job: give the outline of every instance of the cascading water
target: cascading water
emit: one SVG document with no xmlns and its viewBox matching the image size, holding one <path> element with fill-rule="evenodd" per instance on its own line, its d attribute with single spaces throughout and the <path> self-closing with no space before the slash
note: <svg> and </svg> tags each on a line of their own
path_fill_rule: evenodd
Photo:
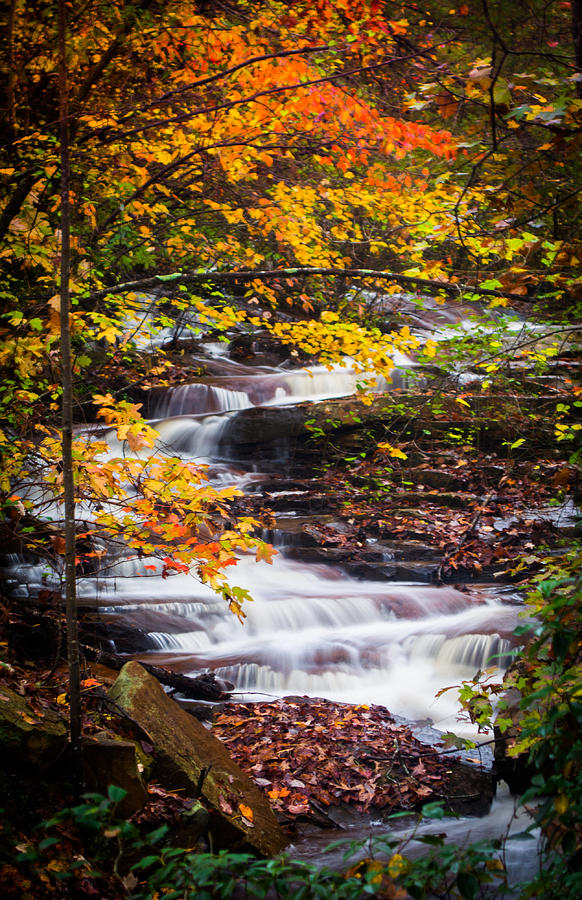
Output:
<svg viewBox="0 0 582 900">
<path fill-rule="evenodd" d="M 82 602 L 99 605 L 105 613 L 119 615 L 148 631 L 151 651 L 185 673 L 209 669 L 233 682 L 240 697 L 305 693 L 337 700 L 385 704 L 392 712 L 414 719 L 431 718 L 440 728 L 455 728 L 456 705 L 453 692 L 435 702 L 434 693 L 491 664 L 505 666 L 511 649 L 507 638 L 516 623 L 516 607 L 502 604 L 484 587 L 469 594 L 452 589 L 413 583 L 390 583 L 357 580 L 329 565 L 293 561 L 285 556 L 286 534 L 274 530 L 272 536 L 281 549 L 270 566 L 242 557 L 230 581 L 250 592 L 254 602 L 246 604 L 247 618 L 242 626 L 210 589 L 186 574 L 162 577 L 161 565 L 153 560 L 119 562 L 95 578 L 85 578 L 78 587 Z M 155 426 L 160 435 L 157 448 L 211 465 L 212 480 L 244 486 L 249 477 L 241 460 L 238 468 L 232 464 L 232 453 L 224 445 L 227 427 L 238 409 L 351 395 L 360 376 L 348 367 L 288 371 L 264 369 L 252 376 L 244 366 L 243 373 L 172 389 L 157 402 Z M 123 451 L 111 431 L 108 436 L 112 453 Z"/>
<path fill-rule="evenodd" d="M 512 652 L 508 638 L 517 623 L 518 606 L 502 603 L 497 590 L 482 586 L 463 591 L 421 583 L 356 580 L 334 566 L 291 559 L 285 553 L 294 542 L 289 526 L 294 513 L 286 513 L 286 530 L 271 529 L 269 539 L 280 548 L 271 566 L 243 556 L 230 580 L 250 592 L 254 602 L 245 604 L 247 617 L 243 625 L 229 613 L 222 598 L 188 574 L 163 575 L 161 563 L 153 558 L 118 560 L 78 582 L 79 604 L 98 608 L 105 621 L 118 620 L 147 634 L 149 650 L 139 655 L 187 674 L 210 670 L 235 684 L 235 698 L 248 699 L 303 693 L 339 701 L 385 705 L 392 713 L 417 721 L 431 720 L 439 729 L 474 735 L 473 726 L 458 725 L 456 692 L 445 692 L 437 701 L 434 694 L 488 666 L 506 667 Z M 229 425 L 238 411 L 352 395 L 361 376 L 347 367 L 289 371 L 263 368 L 254 373 L 228 360 L 228 375 L 168 390 L 151 411 L 159 437 L 155 450 L 206 463 L 211 481 L 221 486 L 230 483 L 242 488 L 260 476 L 261 459 L 236 461 L 236 452 L 227 446 Z M 36 592 L 55 579 L 45 567 L 14 560 L 15 591 Z M 111 455 L 128 455 L 128 449 L 111 430 L 105 433 Z M 487 827 L 495 832 L 500 809 L 509 816 L 511 803 L 507 800 L 496 806 Z M 311 838 L 297 855 L 319 858 L 320 851 Z M 373 832 L 374 824 L 368 822 L 357 838 Z"/>
<path fill-rule="evenodd" d="M 218 377 L 211 382 L 186 384 L 169 389 L 158 401 L 153 410 L 154 419 L 163 419 L 173 416 L 219 413 L 248 408 L 252 406 L 268 406 L 294 404 L 304 401 L 313 402 L 350 395 L 356 391 L 358 383 L 365 378 L 364 374 L 356 372 L 348 366 L 335 365 L 331 367 L 317 366 L 310 369 L 300 369 L 288 371 L 263 369 L 259 374 Z M 386 390 L 388 386 L 385 378 L 378 378 L 377 390 Z M 401 354 L 400 365 L 413 366 L 413 362 Z"/>
<path fill-rule="evenodd" d="M 511 645 L 498 633 L 509 634 L 516 624 L 517 608 L 502 605 L 478 590 L 469 598 L 453 588 L 357 581 L 328 566 L 300 563 L 278 556 L 269 568 L 243 558 L 237 566 L 235 584 L 249 590 L 255 600 L 246 606 L 247 618 L 242 626 L 211 591 L 188 575 L 138 577 L 129 567 L 125 576 L 118 570 L 105 576 L 98 587 L 98 598 L 104 612 L 128 616 L 138 623 L 147 616 L 149 634 L 164 662 L 187 673 L 208 669 L 233 682 L 241 696 L 307 694 L 342 701 L 383 704 L 395 713 L 414 719 L 431 718 L 439 728 L 455 729 L 456 704 L 453 693 L 435 701 L 434 693 L 492 663 L 506 664 Z M 96 587 L 94 579 L 86 579 L 79 585 L 80 597 L 89 602 Z"/>
</svg>

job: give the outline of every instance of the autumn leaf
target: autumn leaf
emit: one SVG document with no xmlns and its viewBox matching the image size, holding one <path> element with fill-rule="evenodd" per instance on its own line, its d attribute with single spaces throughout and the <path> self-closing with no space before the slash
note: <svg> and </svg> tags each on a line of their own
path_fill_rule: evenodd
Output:
<svg viewBox="0 0 582 900">
<path fill-rule="evenodd" d="M 60 535 L 51 535 L 50 540 L 53 548 L 56 553 L 60 555 L 64 555 L 66 551 L 66 545 L 64 537 Z"/>
<path fill-rule="evenodd" d="M 393 458 L 408 459 L 407 454 L 402 451 L 398 448 L 394 446 L 387 442 L 380 442 L 376 444 L 376 448 L 382 452 L 387 453 Z"/>
<path fill-rule="evenodd" d="M 234 811 L 234 808 L 231 802 L 221 795 L 218 795 L 218 804 L 221 810 L 227 815 L 233 815 Z"/>
<path fill-rule="evenodd" d="M 238 807 L 244 819 L 246 819 L 249 823 L 253 823 L 254 815 L 252 809 L 243 803 L 239 803 Z"/>
<path fill-rule="evenodd" d="M 257 547 L 256 554 L 256 562 L 263 560 L 269 564 L 272 564 L 273 560 L 273 556 L 279 552 L 269 544 L 262 543 Z"/>
<path fill-rule="evenodd" d="M 288 788 L 284 787 L 280 788 L 275 788 L 267 792 L 270 799 L 275 800 L 289 796 L 290 792 Z"/>
<path fill-rule="evenodd" d="M 396 852 L 390 859 L 388 863 L 388 869 L 389 875 L 393 878 L 397 878 L 402 874 L 408 870 L 410 865 L 409 861 L 400 854 Z"/>
</svg>

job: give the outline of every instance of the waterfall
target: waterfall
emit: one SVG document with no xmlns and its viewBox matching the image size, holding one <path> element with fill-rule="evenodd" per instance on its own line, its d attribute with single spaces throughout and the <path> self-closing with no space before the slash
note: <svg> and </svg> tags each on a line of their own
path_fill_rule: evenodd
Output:
<svg viewBox="0 0 582 900">
<path fill-rule="evenodd" d="M 162 564 L 156 559 L 138 559 L 136 555 L 104 561 L 100 571 L 79 581 L 79 596 L 83 604 L 99 607 L 104 615 L 148 635 L 148 654 L 185 672 L 212 671 L 234 682 L 240 696 L 304 693 L 352 702 L 385 704 L 392 712 L 414 719 L 432 718 L 439 727 L 456 728 L 457 705 L 452 693 L 434 701 L 435 692 L 492 665 L 503 668 L 510 659 L 509 635 L 517 623 L 517 606 L 502 603 L 495 589 L 476 588 L 467 592 L 415 582 L 387 582 L 359 580 L 328 564 L 295 561 L 284 554 L 295 541 L 292 509 L 286 512 L 286 531 L 273 530 L 274 543 L 281 549 L 271 566 L 244 555 L 230 574 L 230 582 L 249 591 L 254 602 L 245 604 L 246 621 L 242 624 L 229 612 L 226 603 L 191 573 L 162 576 Z M 245 486 L 261 478 L 261 458 L 235 460 L 236 450 L 226 446 L 228 429 L 238 411 L 256 407 L 269 407 L 352 395 L 362 377 L 347 361 L 345 366 L 250 370 L 229 360 L 227 374 L 168 389 L 157 402 L 153 424 L 159 434 L 156 447 L 141 450 L 142 457 L 158 451 L 205 463 L 213 483 Z M 36 564 L 25 570 L 20 562 L 13 567 L 24 574 L 15 588 L 24 590 L 22 578 L 37 588 L 58 581 L 58 574 Z M 111 428 L 104 433 L 112 456 L 130 452 Z M 406 356 L 395 360 L 405 370 L 414 365 Z M 270 451 L 274 453 L 280 437 L 273 428 Z M 286 464 L 281 457 L 277 462 L 282 471 Z"/>
<path fill-rule="evenodd" d="M 104 579 L 82 579 L 82 595 L 86 600 L 93 584 L 94 599 L 103 611 L 143 627 L 166 664 L 173 658 L 183 673 L 210 670 L 233 682 L 242 698 L 303 693 L 351 702 L 383 704 L 395 713 L 414 719 L 432 718 L 439 728 L 459 730 L 454 692 L 434 701 L 435 692 L 492 665 L 501 669 L 510 659 L 509 635 L 517 623 L 519 607 L 502 604 L 481 587 L 468 595 L 453 588 L 421 584 L 356 581 L 330 565 L 296 562 L 279 554 L 270 566 L 257 564 L 249 557 L 242 557 L 231 581 L 248 590 L 255 599 L 244 608 L 248 616 L 243 626 L 230 614 L 224 601 L 189 574 L 177 574 L 164 578 L 147 568 L 148 560 L 133 560 L 113 566 Z"/>
<path fill-rule="evenodd" d="M 262 371 L 260 375 L 237 374 L 191 383 L 169 388 L 154 406 L 153 419 L 163 419 L 176 416 L 197 416 L 212 413 L 222 413 L 257 406 L 287 405 L 306 401 L 315 402 L 354 394 L 359 383 L 365 381 L 369 375 L 355 371 L 346 361 L 346 365 L 322 366 L 289 370 Z M 414 362 L 402 354 L 398 354 L 398 365 L 413 368 Z M 384 377 L 379 377 L 376 381 L 375 390 L 384 391 L 390 386 Z"/>
</svg>

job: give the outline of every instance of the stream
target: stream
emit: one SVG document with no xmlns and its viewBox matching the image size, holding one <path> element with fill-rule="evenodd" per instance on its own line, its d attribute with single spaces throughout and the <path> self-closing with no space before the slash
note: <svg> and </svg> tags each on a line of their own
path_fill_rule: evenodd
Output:
<svg viewBox="0 0 582 900">
<path fill-rule="evenodd" d="M 337 566 L 288 557 L 297 539 L 297 519 L 304 525 L 306 519 L 291 508 L 282 512 L 268 536 L 278 551 L 271 566 L 243 556 L 231 574 L 231 582 L 249 591 L 254 602 L 245 604 L 246 619 L 243 626 L 228 610 L 222 598 L 187 573 L 162 577 L 162 564 L 153 558 L 121 560 L 97 576 L 80 580 L 78 590 L 81 603 L 98 607 L 104 616 L 117 616 L 147 633 L 150 650 L 158 662 L 188 674 L 209 670 L 234 684 L 239 700 L 303 694 L 354 703 L 377 703 L 410 720 L 432 720 L 436 728 L 474 733 L 473 727 L 459 725 L 454 691 L 436 700 L 437 691 L 473 676 L 478 669 L 497 663 L 501 669 L 509 662 L 509 636 L 517 623 L 518 605 L 505 602 L 504 589 L 476 584 L 465 591 L 423 583 L 356 580 Z M 272 458 L 264 472 L 260 460 L 237 459 L 228 439 L 229 424 L 238 410 L 256 406 L 291 404 L 351 395 L 355 389 L 356 374 L 340 367 L 330 371 L 324 368 L 224 376 L 210 384 L 193 384 L 171 389 L 158 406 L 153 422 L 160 435 L 160 448 L 209 466 L 209 481 L 217 486 L 233 485 L 245 491 L 261 491 L 263 483 L 276 484 Z M 283 435 L 277 440 L 281 475 L 289 470 L 292 451 Z M 113 455 L 126 451 L 110 431 L 107 435 Z M 293 498 L 293 490 L 269 491 L 269 498 Z"/>
<path fill-rule="evenodd" d="M 411 721 L 474 738 L 475 727 L 459 720 L 455 690 L 435 699 L 435 694 L 493 664 L 504 670 L 511 657 L 510 635 L 518 621 L 519 605 L 513 591 L 504 586 L 472 584 L 462 590 L 418 581 L 380 581 L 355 578 L 339 566 L 302 560 L 298 539 L 306 520 L 303 511 L 293 508 L 293 488 L 283 484 L 279 493 L 288 500 L 267 537 L 278 551 L 271 566 L 244 556 L 232 571 L 230 582 L 248 590 L 254 602 L 245 604 L 246 619 L 243 625 L 228 610 L 224 600 L 186 573 L 162 577 L 162 564 L 154 559 L 122 559 L 102 572 L 78 581 L 79 604 L 97 608 L 104 621 L 118 621 L 145 634 L 144 651 L 137 656 L 190 675 L 209 670 L 234 684 L 233 700 L 268 699 L 298 694 L 354 703 L 380 704 Z M 201 382 L 167 389 L 149 412 L 160 435 L 158 449 L 208 466 L 209 481 L 216 486 L 234 485 L 246 492 L 261 492 L 268 483 L 270 497 L 278 496 L 272 485 L 293 470 L 293 440 L 283 433 L 271 440 L 268 458 L 237 458 L 237 447 L 228 439 L 232 424 L 239 412 L 257 407 L 278 407 L 352 396 L 360 376 L 348 367 L 297 369 L 273 366 L 250 367 L 226 358 L 226 344 L 206 344 L 213 373 Z M 507 796 L 496 799 L 489 815 L 478 820 L 462 819 L 446 827 L 450 840 L 459 841 L 473 828 L 494 838 L 511 826 L 514 802 Z M 295 856 L 329 865 L 331 861 L 321 848 L 335 837 L 326 832 L 317 841 L 311 834 L 292 848 Z M 514 844 L 515 880 L 532 873 L 537 861 L 531 842 Z M 26 591 L 47 583 L 47 574 L 40 565 L 20 562 L 15 578 Z M 350 824 L 349 837 L 367 838 L 381 829 L 368 819 L 359 827 Z M 106 435 L 112 455 L 129 452 L 109 430 Z M 397 383 L 405 383 L 410 359 L 398 358 Z M 389 561 L 393 551 L 369 540 L 368 544 Z"/>
</svg>

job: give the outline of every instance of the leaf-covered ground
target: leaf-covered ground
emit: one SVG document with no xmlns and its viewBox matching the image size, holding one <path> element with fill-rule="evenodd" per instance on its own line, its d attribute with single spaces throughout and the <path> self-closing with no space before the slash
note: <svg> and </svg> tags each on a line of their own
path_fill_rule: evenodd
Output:
<svg viewBox="0 0 582 900">
<path fill-rule="evenodd" d="M 323 811 L 334 805 L 353 804 L 360 812 L 375 808 L 389 813 L 398 810 L 411 810 L 446 793 L 448 763 L 435 750 L 420 743 L 405 725 L 397 724 L 385 708 L 377 706 L 339 704 L 302 697 L 266 703 L 229 705 L 215 720 L 212 732 L 225 743 L 235 759 L 266 792 L 276 810 L 286 819 L 300 815 L 318 819 Z"/>
</svg>

